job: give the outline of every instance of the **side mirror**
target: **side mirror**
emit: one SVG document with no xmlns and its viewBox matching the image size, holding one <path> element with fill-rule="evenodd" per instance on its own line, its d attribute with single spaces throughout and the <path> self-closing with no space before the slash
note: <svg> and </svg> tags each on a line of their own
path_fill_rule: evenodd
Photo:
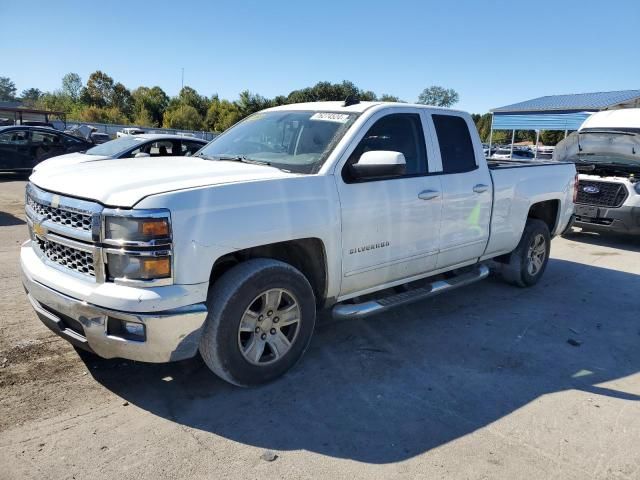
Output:
<svg viewBox="0 0 640 480">
<path fill-rule="evenodd" d="M 149 153 L 139 152 L 133 157 L 135 158 L 139 158 L 150 157 L 150 155 Z"/>
<path fill-rule="evenodd" d="M 405 174 L 406 170 L 406 161 L 403 153 L 392 151 L 387 151 L 381 150 L 379 151 L 369 151 L 362 154 L 357 163 L 350 165 L 351 175 L 356 179 L 364 179 L 401 176 Z"/>
</svg>

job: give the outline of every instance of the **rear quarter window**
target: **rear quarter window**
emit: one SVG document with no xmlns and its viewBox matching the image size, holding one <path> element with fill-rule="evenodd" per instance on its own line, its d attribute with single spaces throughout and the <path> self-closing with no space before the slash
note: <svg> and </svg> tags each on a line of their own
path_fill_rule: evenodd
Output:
<svg viewBox="0 0 640 480">
<path fill-rule="evenodd" d="M 441 115 L 436 114 L 432 115 L 440 150 L 443 168 L 443 173 L 461 173 L 471 171 L 477 168 L 474 150 L 468 126 L 464 118 L 453 115 Z"/>
</svg>

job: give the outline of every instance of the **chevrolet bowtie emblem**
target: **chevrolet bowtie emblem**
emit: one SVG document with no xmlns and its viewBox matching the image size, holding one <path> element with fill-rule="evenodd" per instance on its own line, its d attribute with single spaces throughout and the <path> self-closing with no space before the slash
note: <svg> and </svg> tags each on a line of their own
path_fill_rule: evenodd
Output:
<svg viewBox="0 0 640 480">
<path fill-rule="evenodd" d="M 41 223 L 34 223 L 33 226 L 33 230 L 35 234 L 42 236 L 44 236 L 47 232 L 46 228 L 43 227 Z"/>
</svg>

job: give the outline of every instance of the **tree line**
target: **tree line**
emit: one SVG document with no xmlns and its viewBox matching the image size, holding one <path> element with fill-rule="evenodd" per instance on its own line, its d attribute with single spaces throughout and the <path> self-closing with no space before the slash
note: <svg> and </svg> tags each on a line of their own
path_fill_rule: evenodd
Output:
<svg viewBox="0 0 640 480">
<path fill-rule="evenodd" d="M 84 84 L 78 73 L 68 73 L 62 78 L 61 87 L 53 92 L 43 92 L 36 88 L 24 89 L 19 97 L 15 85 L 8 77 L 0 77 L 0 100 L 21 100 L 26 106 L 67 113 L 67 119 L 88 122 L 130 124 L 146 127 L 162 127 L 175 129 L 223 131 L 250 114 L 269 107 L 293 103 L 336 100 L 341 101 L 351 94 L 363 101 L 382 101 L 403 102 L 391 93 L 378 95 L 371 91 L 358 88 L 354 83 L 346 80 L 340 83 L 320 82 L 310 87 L 291 91 L 288 95 L 280 95 L 270 99 L 246 90 L 241 92 L 236 100 L 221 99 L 217 94 L 208 97 L 199 93 L 191 87 L 185 85 L 176 96 L 171 97 L 159 86 L 143 86 L 130 90 L 107 74 L 99 70 L 92 73 Z M 441 106 L 451 106 L 458 102 L 459 96 L 456 90 L 435 86 L 423 89 L 418 98 L 419 103 Z"/>
<path fill-rule="evenodd" d="M 36 88 L 24 89 L 19 97 L 15 85 L 8 77 L 0 77 L 0 100 L 20 100 L 28 106 L 50 110 L 65 112 L 70 120 L 103 123 L 128 124 L 145 127 L 160 127 L 191 130 L 223 131 L 245 117 L 261 109 L 285 104 L 316 101 L 343 100 L 351 94 L 363 101 L 385 101 L 404 102 L 399 97 L 389 94 L 376 95 L 373 91 L 360 89 L 352 82 L 346 80 L 340 83 L 319 82 L 313 86 L 292 91 L 287 95 L 280 95 L 270 99 L 246 90 L 241 92 L 236 100 L 221 99 L 217 94 L 208 97 L 187 86 L 183 87 L 177 96 L 169 97 L 160 86 L 149 87 L 143 86 L 131 90 L 105 73 L 98 70 L 90 75 L 85 84 L 77 73 L 68 73 L 62 78 L 61 87 L 53 92 L 43 92 Z M 447 107 L 455 105 L 459 100 L 459 95 L 455 90 L 438 86 L 431 86 L 424 89 L 419 95 L 416 103 Z M 491 114 L 471 114 L 483 142 L 488 142 L 491 122 Z M 540 138 L 544 144 L 553 145 L 563 138 L 565 132 L 543 131 Z M 508 144 L 511 140 L 511 131 L 493 131 L 492 143 L 497 144 Z M 535 130 L 516 131 L 516 142 L 527 141 L 535 142 Z"/>
</svg>

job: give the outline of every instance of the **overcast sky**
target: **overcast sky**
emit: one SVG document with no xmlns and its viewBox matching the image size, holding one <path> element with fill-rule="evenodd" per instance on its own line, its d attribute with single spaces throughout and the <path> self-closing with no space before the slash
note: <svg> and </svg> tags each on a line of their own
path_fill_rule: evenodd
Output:
<svg viewBox="0 0 640 480">
<path fill-rule="evenodd" d="M 413 102 L 424 87 L 435 84 L 456 89 L 460 95 L 459 108 L 481 114 L 488 109 L 544 95 L 640 88 L 639 34 L 640 30 L 640 1 L 531 1 L 527 2 L 433 1 L 302 1 L 179 1 L 137 2 L 37 1 L 0 3 L 3 42 L 0 75 L 12 78 L 21 93 L 24 88 L 57 89 L 65 72 L 77 72 L 85 80 L 91 72 L 101 69 L 130 88 L 158 85 L 172 96 L 179 91 L 183 66 L 186 83 L 203 94 L 233 99 L 244 89 L 270 97 L 325 80 L 337 82 L 347 78 L 363 89 L 392 94 Z"/>
</svg>

